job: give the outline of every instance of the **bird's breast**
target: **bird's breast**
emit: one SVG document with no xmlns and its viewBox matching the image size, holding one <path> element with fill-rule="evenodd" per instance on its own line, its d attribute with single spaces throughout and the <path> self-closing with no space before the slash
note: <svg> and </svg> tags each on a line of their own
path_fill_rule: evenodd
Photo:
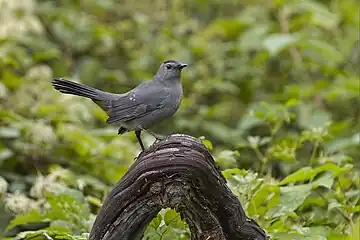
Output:
<svg viewBox="0 0 360 240">
<path fill-rule="evenodd" d="M 179 107 L 182 99 L 183 93 L 182 85 L 180 83 L 178 84 L 177 84 L 173 87 L 169 89 L 169 101 L 167 101 L 168 105 L 169 108 L 173 108 L 175 112 Z"/>
</svg>

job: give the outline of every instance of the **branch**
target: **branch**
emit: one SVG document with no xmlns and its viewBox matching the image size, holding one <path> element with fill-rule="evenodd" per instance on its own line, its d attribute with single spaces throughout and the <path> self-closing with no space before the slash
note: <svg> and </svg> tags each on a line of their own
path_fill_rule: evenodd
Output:
<svg viewBox="0 0 360 240">
<path fill-rule="evenodd" d="M 263 231 L 256 222 L 246 217 L 245 213 L 238 199 L 227 186 L 224 178 L 210 153 L 200 141 L 190 136 L 177 134 L 170 136 L 154 145 L 140 154 L 128 171 L 116 185 L 105 201 L 95 221 L 89 237 L 90 240 L 111 240 L 115 239 L 130 240 L 141 239 L 146 227 L 161 209 L 169 207 L 175 209 L 188 224 L 192 235 L 191 239 L 197 240 L 204 239 L 219 240 L 252 239 L 256 240 L 268 239 Z"/>
</svg>

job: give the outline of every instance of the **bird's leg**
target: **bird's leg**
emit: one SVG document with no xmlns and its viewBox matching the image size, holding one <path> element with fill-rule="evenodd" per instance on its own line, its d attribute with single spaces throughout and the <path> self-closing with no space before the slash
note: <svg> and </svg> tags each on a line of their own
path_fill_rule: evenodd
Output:
<svg viewBox="0 0 360 240">
<path fill-rule="evenodd" d="M 138 141 L 141 147 L 142 151 L 146 150 L 145 149 L 143 143 L 141 139 L 141 138 L 140 134 L 141 136 L 141 130 L 136 130 L 135 133 Z"/>
<path fill-rule="evenodd" d="M 157 141 L 163 140 L 165 137 L 165 136 L 157 134 L 148 130 L 144 129 L 141 129 L 144 131 L 149 134 L 153 136 L 156 140 Z"/>
</svg>

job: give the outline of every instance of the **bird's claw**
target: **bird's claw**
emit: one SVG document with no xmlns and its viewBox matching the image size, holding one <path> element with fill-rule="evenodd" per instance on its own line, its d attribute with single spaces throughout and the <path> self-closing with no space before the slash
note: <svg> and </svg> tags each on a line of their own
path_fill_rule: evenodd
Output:
<svg viewBox="0 0 360 240">
<path fill-rule="evenodd" d="M 150 131 L 143 129 L 142 130 L 153 136 L 156 140 L 155 142 L 161 141 L 161 140 L 165 139 L 166 136 L 160 135 Z"/>
<path fill-rule="evenodd" d="M 160 141 L 166 138 L 165 137 L 165 136 L 157 134 L 150 132 L 149 132 L 156 140 L 156 142 Z"/>
</svg>

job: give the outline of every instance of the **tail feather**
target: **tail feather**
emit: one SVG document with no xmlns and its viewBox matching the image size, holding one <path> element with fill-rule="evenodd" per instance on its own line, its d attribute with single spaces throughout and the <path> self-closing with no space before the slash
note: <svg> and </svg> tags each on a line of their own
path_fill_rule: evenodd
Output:
<svg viewBox="0 0 360 240">
<path fill-rule="evenodd" d="M 62 93 L 75 95 L 89 98 L 95 100 L 102 100 L 102 98 L 99 93 L 100 91 L 94 88 L 84 85 L 66 80 L 62 78 L 55 78 L 52 82 L 52 84 L 54 88 Z"/>
</svg>

